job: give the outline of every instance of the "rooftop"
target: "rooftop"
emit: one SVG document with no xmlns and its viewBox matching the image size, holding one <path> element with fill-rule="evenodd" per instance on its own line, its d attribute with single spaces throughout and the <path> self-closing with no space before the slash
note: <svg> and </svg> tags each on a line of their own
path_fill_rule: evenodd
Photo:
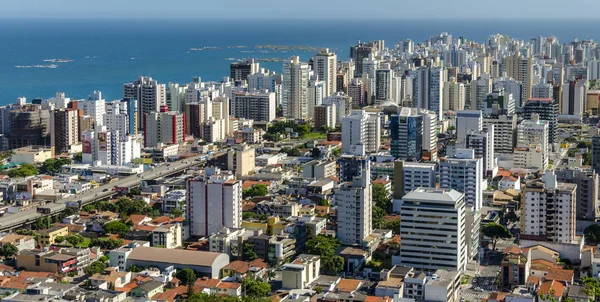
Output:
<svg viewBox="0 0 600 302">
<path fill-rule="evenodd" d="M 183 265 L 206 266 L 212 266 L 218 257 L 226 258 L 228 263 L 229 258 L 226 254 L 200 251 L 194 251 L 179 249 L 170 249 L 150 247 L 136 247 L 129 255 L 128 260 L 148 261 L 166 263 L 177 263 Z"/>
</svg>

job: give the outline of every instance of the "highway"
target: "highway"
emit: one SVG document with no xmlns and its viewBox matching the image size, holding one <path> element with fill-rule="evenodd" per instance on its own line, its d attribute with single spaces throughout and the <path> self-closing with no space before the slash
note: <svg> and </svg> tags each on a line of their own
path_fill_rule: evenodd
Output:
<svg viewBox="0 0 600 302">
<path fill-rule="evenodd" d="M 177 161 L 167 163 L 144 172 L 140 175 L 134 175 L 121 178 L 116 182 L 105 184 L 91 190 L 59 200 L 55 203 L 48 203 L 37 208 L 50 208 L 50 214 L 41 214 L 34 208 L 14 214 L 6 214 L 0 218 L 0 231 L 9 231 L 32 222 L 37 218 L 58 213 L 64 210 L 67 202 L 76 202 L 81 201 L 81 206 L 89 204 L 97 200 L 108 198 L 115 194 L 114 187 L 134 187 L 140 184 L 141 180 L 151 180 L 177 173 L 187 169 L 193 166 L 201 164 L 200 160 L 204 155 L 191 157 Z"/>
</svg>

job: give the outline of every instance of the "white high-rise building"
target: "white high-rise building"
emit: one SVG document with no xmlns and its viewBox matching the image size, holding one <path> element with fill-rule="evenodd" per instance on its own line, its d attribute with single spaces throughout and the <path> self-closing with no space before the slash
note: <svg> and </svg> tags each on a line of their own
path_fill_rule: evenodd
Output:
<svg viewBox="0 0 600 302">
<path fill-rule="evenodd" d="M 166 88 L 165 84 L 158 84 L 158 82 L 149 77 L 144 77 L 142 76 L 132 83 L 124 84 L 124 98 L 132 98 L 136 100 L 138 105 L 137 107 L 138 111 L 138 126 L 144 126 L 143 119 L 146 114 L 153 112 L 158 112 L 161 106 L 166 104 Z"/>
<path fill-rule="evenodd" d="M 166 104 L 170 111 L 184 112 L 185 107 L 185 97 L 187 88 L 187 85 L 180 85 L 177 83 L 168 83 L 166 94 Z"/>
<path fill-rule="evenodd" d="M 401 213 L 400 234 L 402 242 L 400 249 L 400 265 L 426 270 L 436 270 L 442 268 L 460 271 L 465 271 L 467 262 L 466 219 L 466 208 L 463 194 L 455 190 L 428 188 L 419 188 L 403 196 L 403 203 Z"/>
<path fill-rule="evenodd" d="M 484 127 L 483 131 L 470 131 L 467 133 L 466 144 L 466 149 L 473 149 L 475 152 L 475 158 L 483 158 L 483 164 L 484 174 L 487 175 L 495 176 L 498 168 L 494 150 L 494 125 L 489 125 Z"/>
<path fill-rule="evenodd" d="M 407 162 L 402 160 L 394 162 L 394 199 L 402 199 L 402 197 L 412 191 L 421 187 L 430 188 L 428 187 L 434 188 L 436 185 L 436 164 L 432 163 L 427 163 Z"/>
<path fill-rule="evenodd" d="M 588 84 L 586 80 L 579 80 L 577 81 L 573 80 L 563 84 L 562 95 L 562 99 L 561 114 L 566 115 L 573 115 L 577 116 L 582 117 L 585 110 L 586 101 L 587 93 L 587 88 Z"/>
<path fill-rule="evenodd" d="M 492 92 L 492 87 L 493 82 L 491 76 L 488 74 L 482 74 L 479 79 L 470 82 L 470 96 L 468 101 L 469 103 L 468 108 L 471 110 L 482 110 L 482 102 L 485 98 L 485 96 Z"/>
<path fill-rule="evenodd" d="M 435 112 L 438 116 L 438 118 L 442 118 L 443 102 L 444 80 L 445 70 L 439 67 L 422 67 L 416 71 L 416 74 L 413 79 L 413 106 L 419 108 L 429 110 Z"/>
<path fill-rule="evenodd" d="M 514 100 L 514 106 L 520 108 L 522 107 L 524 103 L 523 98 L 524 92 L 524 84 L 511 78 L 507 77 L 500 77 L 494 79 L 493 90 L 494 92 L 503 90 L 506 96 L 511 95 Z"/>
<path fill-rule="evenodd" d="M 559 243 L 573 243 L 575 238 L 576 222 L 576 184 L 558 183 L 556 176 L 553 171 L 546 171 L 541 179 L 529 181 L 522 189 L 522 193 L 524 202 L 521 214 L 521 238 L 524 239 L 528 236 L 535 236 L 535 238 L 544 237 L 547 241 Z"/>
<path fill-rule="evenodd" d="M 119 100 L 114 101 L 106 103 L 106 112 L 104 116 L 104 124 L 107 128 L 108 131 L 118 131 L 120 136 L 123 137 L 128 135 L 130 130 L 129 123 L 130 119 L 127 110 L 127 103 L 123 102 Z"/>
<path fill-rule="evenodd" d="M 489 116 L 485 118 L 483 122 L 485 127 L 492 125 L 494 126 L 494 152 L 498 155 L 503 155 L 512 154 L 515 143 L 516 136 L 517 122 L 517 115 L 506 116 L 508 115 L 500 115 L 498 116 Z"/>
<path fill-rule="evenodd" d="M 438 149 L 438 117 L 433 111 L 422 110 L 418 113 L 423 116 L 423 121 L 422 125 L 423 129 L 422 144 L 422 150 L 429 153 L 429 161 L 434 162 L 438 161 L 437 147 Z M 427 154 L 423 154 L 422 153 L 423 157 L 427 157 Z"/>
<path fill-rule="evenodd" d="M 517 147 L 528 147 L 532 145 L 541 145 L 542 149 L 544 150 L 545 156 L 548 156 L 551 149 L 549 141 L 549 123 L 545 121 L 541 121 L 538 114 L 532 114 L 532 120 L 524 120 L 518 125 L 517 130 Z"/>
<path fill-rule="evenodd" d="M 517 52 L 515 55 L 506 57 L 504 58 L 503 63 L 505 69 L 508 76 L 523 84 L 523 91 L 522 98 L 521 102 L 516 105 L 520 108 L 531 96 L 531 91 L 533 79 L 533 69 L 534 61 L 533 57 L 522 56 L 520 52 Z"/>
<path fill-rule="evenodd" d="M 240 118 L 251 119 L 257 121 L 272 122 L 276 116 L 276 96 L 274 92 L 263 91 L 263 92 L 254 91 L 250 93 L 238 93 L 234 95 L 231 106 L 233 117 Z"/>
<path fill-rule="evenodd" d="M 342 121 L 342 152 L 351 154 L 356 146 L 360 144 L 364 146 L 364 150 L 366 153 L 379 151 L 380 146 L 381 128 L 381 120 L 378 114 L 368 112 L 364 110 L 354 110 L 350 115 L 343 118 Z"/>
<path fill-rule="evenodd" d="M 299 57 L 295 56 L 288 59 L 283 65 L 283 95 L 282 104 L 284 116 L 290 118 L 303 120 L 308 118 L 308 84 L 310 77 L 310 68 L 308 64 L 309 63 L 301 62 Z"/>
<path fill-rule="evenodd" d="M 440 188 L 453 189 L 465 194 L 464 198 L 466 204 L 473 207 L 475 212 L 482 208 L 483 190 L 482 186 L 483 172 L 483 158 L 475 158 L 475 151 L 472 149 L 457 149 L 455 156 L 446 158 L 441 160 L 439 169 L 440 179 Z"/>
<path fill-rule="evenodd" d="M 161 144 L 178 144 L 186 141 L 185 132 L 184 114 L 176 112 L 167 112 L 167 109 L 165 105 L 161 112 L 154 112 L 150 113 L 145 116 L 144 137 L 144 145 L 147 147 L 155 147 Z"/>
<path fill-rule="evenodd" d="M 94 91 L 92 95 L 89 96 L 87 100 L 80 102 L 84 115 L 88 115 L 92 117 L 95 121 L 97 126 L 102 126 L 104 122 L 104 116 L 106 109 L 105 101 L 102 97 L 100 91 Z"/>
<path fill-rule="evenodd" d="M 337 91 L 337 83 L 336 79 L 337 71 L 337 57 L 335 53 L 329 51 L 329 49 L 325 48 L 319 53 L 313 56 L 313 69 L 319 80 L 324 81 L 324 92 L 323 94 L 327 96 L 332 94 Z"/>
<path fill-rule="evenodd" d="M 532 91 L 532 98 L 553 98 L 553 85 L 549 83 L 542 82 L 533 86 Z"/>
<path fill-rule="evenodd" d="M 308 118 L 313 118 L 314 110 L 315 106 L 321 105 L 325 96 L 325 92 L 324 81 L 316 79 L 318 78 L 314 76 L 309 81 L 308 85 L 307 94 L 307 102 Z"/>
<path fill-rule="evenodd" d="M 338 223 L 337 226 L 337 236 L 343 244 L 349 245 L 362 244 L 364 239 L 372 233 L 372 209 L 373 205 L 372 198 L 372 186 L 370 178 L 370 161 L 367 161 L 362 175 L 354 177 L 352 181 L 344 183 L 335 193 L 335 202 L 337 206 Z"/>
<path fill-rule="evenodd" d="M 600 60 L 596 59 L 593 59 L 587 62 L 588 66 L 588 75 L 587 79 L 590 80 L 595 80 L 600 79 Z"/>
<path fill-rule="evenodd" d="M 457 139 L 456 141 L 457 145 L 465 146 L 467 135 L 468 131 L 474 131 L 478 132 L 482 130 L 483 126 L 483 118 L 482 111 L 478 110 L 477 111 L 467 110 L 456 112 L 456 127 Z"/>
<path fill-rule="evenodd" d="M 466 101 L 466 96 L 465 87 L 462 82 L 457 82 L 456 78 L 452 77 L 449 82 L 444 85 L 444 110 L 457 111 L 464 110 L 465 105 Z"/>
<path fill-rule="evenodd" d="M 334 104 L 336 109 L 336 123 L 342 123 L 342 119 L 347 116 L 351 114 L 352 108 L 352 100 L 349 96 L 342 92 L 338 92 L 326 97 L 323 101 L 324 105 Z"/>
<path fill-rule="evenodd" d="M 187 203 L 186 212 L 190 236 L 209 236 L 217 232 L 224 227 L 231 228 L 240 228 L 242 220 L 242 188 L 241 181 L 235 179 L 232 174 L 221 173 L 218 168 L 208 168 L 205 176 L 201 176 L 187 181 Z"/>
</svg>

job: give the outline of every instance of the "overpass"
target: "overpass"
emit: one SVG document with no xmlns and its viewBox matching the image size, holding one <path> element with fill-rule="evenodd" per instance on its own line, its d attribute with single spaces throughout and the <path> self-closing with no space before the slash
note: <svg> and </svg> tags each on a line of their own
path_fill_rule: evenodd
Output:
<svg viewBox="0 0 600 302">
<path fill-rule="evenodd" d="M 0 232 L 8 232 L 28 225 L 32 223 L 38 218 L 57 215 L 66 209 L 67 203 L 75 203 L 80 202 L 81 207 L 96 201 L 109 198 L 117 193 L 113 190 L 114 186 L 129 188 L 139 186 L 140 182 L 144 180 L 151 180 L 172 175 L 183 172 L 193 166 L 204 164 L 206 161 L 206 155 L 200 155 L 173 162 L 170 162 L 137 175 L 128 176 L 120 179 L 115 183 L 104 184 L 88 191 L 57 200 L 55 203 L 49 203 L 17 213 L 11 214 L 8 213 L 0 217 Z"/>
</svg>

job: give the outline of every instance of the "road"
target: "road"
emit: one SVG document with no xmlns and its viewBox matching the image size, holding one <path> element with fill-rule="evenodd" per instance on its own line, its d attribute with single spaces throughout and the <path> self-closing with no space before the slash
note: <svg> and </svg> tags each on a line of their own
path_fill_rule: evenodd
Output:
<svg viewBox="0 0 600 302">
<path fill-rule="evenodd" d="M 133 187 L 139 184 L 143 180 L 150 180 L 173 174 L 186 169 L 192 166 L 200 164 L 199 160 L 203 155 L 192 157 L 177 161 L 168 163 L 144 172 L 140 176 L 136 175 L 120 178 L 118 182 L 106 184 L 77 195 L 72 195 L 66 198 L 58 200 L 56 203 L 50 203 L 40 207 L 47 207 L 51 208 L 51 215 L 64 210 L 66 202 L 76 202 L 80 200 L 82 206 L 93 202 L 100 199 L 107 198 L 116 193 L 112 190 L 114 186 L 123 187 Z M 6 231 L 23 225 L 33 221 L 37 218 L 45 216 L 37 212 L 37 208 L 33 208 L 28 210 L 13 214 L 6 214 L 0 218 L 0 231 Z"/>
</svg>

